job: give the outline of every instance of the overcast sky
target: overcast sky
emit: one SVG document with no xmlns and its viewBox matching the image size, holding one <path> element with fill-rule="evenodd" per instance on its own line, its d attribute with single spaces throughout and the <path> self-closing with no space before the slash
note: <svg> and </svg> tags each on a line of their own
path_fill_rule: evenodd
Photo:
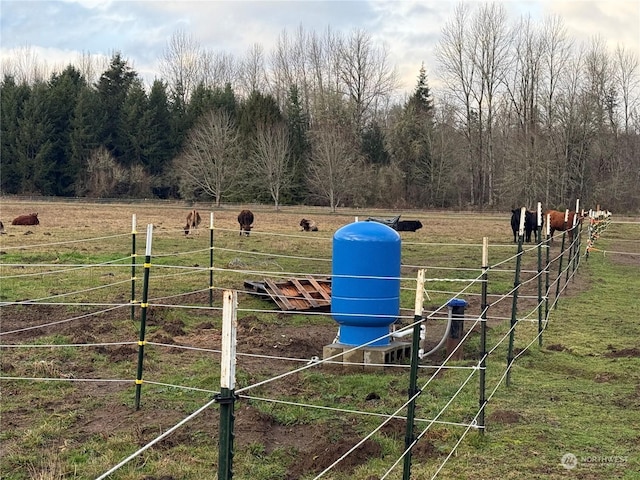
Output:
<svg viewBox="0 0 640 480">
<path fill-rule="evenodd" d="M 321 1 L 304 0 L 290 1 L 201 1 L 55 0 L 0 0 L 0 55 L 4 60 L 18 49 L 30 47 L 30 51 L 50 68 L 75 63 L 81 53 L 111 57 L 112 52 L 119 51 L 148 84 L 159 75 L 157 71 L 158 60 L 172 35 L 181 30 L 190 35 L 206 49 L 228 52 L 240 57 L 256 42 L 268 53 L 283 30 L 292 33 L 301 26 L 307 31 L 321 32 L 329 26 L 332 30 L 347 33 L 356 28 L 365 29 L 381 45 L 386 45 L 391 63 L 397 67 L 404 89 L 413 89 L 420 66 L 424 62 L 430 82 L 437 74 L 433 51 L 443 25 L 452 18 L 454 7 L 460 2 L 447 0 Z M 619 44 L 640 55 L 640 0 L 502 0 L 513 25 L 522 15 L 531 14 L 534 21 L 541 21 L 547 15 L 559 15 L 563 20 L 570 36 L 578 42 L 586 42 L 599 34 L 612 50 Z"/>
</svg>

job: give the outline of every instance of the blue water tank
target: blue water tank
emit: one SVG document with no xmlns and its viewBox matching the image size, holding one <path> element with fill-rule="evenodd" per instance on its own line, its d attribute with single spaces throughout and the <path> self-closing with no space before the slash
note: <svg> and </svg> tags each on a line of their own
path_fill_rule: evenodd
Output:
<svg viewBox="0 0 640 480">
<path fill-rule="evenodd" d="M 336 231 L 333 237 L 331 311 L 333 318 L 339 325 L 338 341 L 342 344 L 357 346 L 367 343 L 372 346 L 384 346 L 390 343 L 390 337 L 368 343 L 390 333 L 390 325 L 395 322 L 399 313 L 400 295 L 401 241 L 400 235 L 393 229 L 381 223 L 363 221 L 347 225 Z"/>
</svg>

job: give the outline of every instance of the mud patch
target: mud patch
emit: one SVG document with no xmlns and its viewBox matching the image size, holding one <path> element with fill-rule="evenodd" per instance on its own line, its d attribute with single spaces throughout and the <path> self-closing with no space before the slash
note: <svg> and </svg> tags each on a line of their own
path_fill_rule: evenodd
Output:
<svg viewBox="0 0 640 480">
<path fill-rule="evenodd" d="M 627 357 L 629 358 L 636 357 L 640 357 L 640 349 L 635 347 L 631 348 L 627 348 L 619 350 L 614 349 L 610 352 L 606 353 L 604 356 L 608 358 L 623 358 Z"/>
<path fill-rule="evenodd" d="M 314 451 L 302 456 L 289 469 L 286 476 L 287 480 L 296 480 L 308 473 L 319 473 L 330 466 L 339 459 L 361 440 L 361 436 L 354 436 L 350 437 L 343 437 L 335 442 L 328 440 L 323 441 L 318 444 Z M 365 464 L 372 458 L 380 457 L 382 450 L 381 446 L 376 442 L 368 438 L 365 442 L 345 457 L 334 467 L 337 471 L 346 472 L 352 472 L 357 466 Z"/>
<path fill-rule="evenodd" d="M 489 415 L 488 420 L 492 423 L 494 422 L 504 424 L 513 424 L 521 422 L 522 416 L 518 412 L 503 410 L 499 410 L 494 412 Z"/>
<path fill-rule="evenodd" d="M 572 351 L 568 348 L 560 344 L 555 344 L 547 347 L 547 350 L 561 352 L 565 351 L 570 352 Z"/>
</svg>

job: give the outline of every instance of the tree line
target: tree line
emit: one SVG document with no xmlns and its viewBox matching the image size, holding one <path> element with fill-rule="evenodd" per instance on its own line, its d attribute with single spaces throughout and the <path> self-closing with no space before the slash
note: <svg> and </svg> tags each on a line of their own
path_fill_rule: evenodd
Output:
<svg viewBox="0 0 640 480">
<path fill-rule="evenodd" d="M 576 45 L 557 16 L 535 24 L 528 16 L 511 22 L 499 2 L 473 6 L 460 4 L 442 29 L 437 48 L 438 96 L 433 95 L 424 65 L 416 66 L 416 83 L 411 93 L 400 97 L 397 74 L 386 51 L 365 31 L 283 31 L 269 53 L 254 44 L 243 58 L 207 50 L 183 30 L 169 38 L 161 59 L 161 76 L 147 86 L 120 51 L 113 54 L 99 77 L 88 58 L 46 76 L 19 67 L 26 62 L 4 63 L 1 87 L 1 193 L 63 196 L 168 198 L 194 201 L 271 203 L 277 208 L 283 204 L 400 208 L 457 208 L 502 209 L 533 205 L 540 200 L 548 207 L 570 208 L 577 197 L 586 205 L 600 204 L 614 212 L 640 210 L 640 82 L 637 56 L 620 45 L 612 52 L 599 36 L 586 45 Z"/>
</svg>

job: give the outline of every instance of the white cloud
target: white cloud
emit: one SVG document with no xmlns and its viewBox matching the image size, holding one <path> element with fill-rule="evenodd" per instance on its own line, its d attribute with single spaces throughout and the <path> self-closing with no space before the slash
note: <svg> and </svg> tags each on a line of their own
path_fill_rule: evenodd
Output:
<svg viewBox="0 0 640 480">
<path fill-rule="evenodd" d="M 377 43 L 387 47 L 390 62 L 397 66 L 404 89 L 413 89 L 420 66 L 424 61 L 430 81 L 436 83 L 437 68 L 433 52 L 443 26 L 450 18 L 459 2 L 446 0 L 435 2 L 400 0 L 352 1 L 210 1 L 40 0 L 36 1 L 1 0 L 2 12 L 0 19 L 0 56 L 4 59 L 15 53 L 17 48 L 29 45 L 51 66 L 75 61 L 83 51 L 102 57 L 119 50 L 148 82 L 153 79 L 158 60 L 172 35 L 179 30 L 185 31 L 207 49 L 242 56 L 255 43 L 262 45 L 265 52 L 269 52 L 283 31 L 293 35 L 299 27 L 322 34 L 327 27 L 338 32 L 347 33 L 355 28 L 361 28 L 369 32 Z M 598 33 L 612 50 L 620 43 L 640 56 L 640 2 L 636 0 L 505 0 L 504 4 L 513 24 L 524 14 L 531 15 L 535 21 L 540 21 L 547 15 L 561 15 L 571 37 L 586 42 Z"/>
</svg>

